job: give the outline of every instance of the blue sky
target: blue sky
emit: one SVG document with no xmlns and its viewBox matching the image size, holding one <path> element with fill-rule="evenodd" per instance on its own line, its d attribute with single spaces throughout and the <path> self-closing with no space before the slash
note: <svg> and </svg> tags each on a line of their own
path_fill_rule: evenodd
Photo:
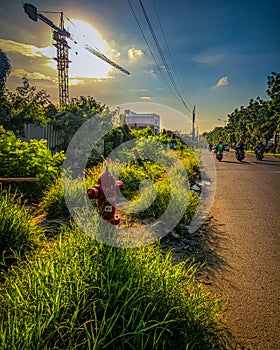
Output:
<svg viewBox="0 0 280 350">
<path fill-rule="evenodd" d="M 70 41 L 72 62 L 70 66 L 70 97 L 89 95 L 110 107 L 131 103 L 141 109 L 141 102 L 148 102 L 154 113 L 158 111 L 156 105 L 165 105 L 182 113 L 178 119 L 169 115 L 163 118 L 163 126 L 176 130 L 184 131 L 186 120 L 191 118 L 191 111 L 196 105 L 196 120 L 200 132 L 224 125 L 219 119 L 223 120 L 236 108 L 247 105 L 250 99 L 259 96 L 266 99 L 267 77 L 273 71 L 280 72 L 280 53 L 279 24 L 280 2 L 275 0 L 260 1 L 242 0 L 230 1 L 213 0 L 191 1 L 141 0 L 144 6 L 163 54 L 175 81 L 176 85 L 188 108 L 184 106 L 174 91 L 170 92 L 171 83 L 146 22 L 138 0 L 129 1 L 136 15 L 149 46 L 144 39 L 129 4 L 128 0 L 87 0 L 73 1 L 35 0 L 30 2 L 41 11 L 62 11 L 72 21 L 65 24 L 66 28 L 80 41 L 99 49 L 111 59 L 131 72 L 130 77 L 102 62 L 79 46 Z M 8 80 L 7 87 L 13 89 L 21 84 L 21 78 L 26 75 L 32 84 L 48 92 L 53 102 L 57 103 L 58 92 L 57 73 L 54 60 L 55 50 L 52 46 L 52 31 L 44 22 L 32 22 L 24 12 L 20 1 L 0 2 L 0 47 L 10 58 L 13 70 Z M 59 20 L 59 15 L 43 13 L 57 25 Z M 156 59 L 160 68 L 154 63 L 153 55 Z"/>
</svg>

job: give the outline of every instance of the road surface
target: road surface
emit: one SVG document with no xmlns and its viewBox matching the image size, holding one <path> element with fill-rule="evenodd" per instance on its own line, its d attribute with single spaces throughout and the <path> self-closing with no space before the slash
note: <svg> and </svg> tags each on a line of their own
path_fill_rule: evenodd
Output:
<svg viewBox="0 0 280 350">
<path fill-rule="evenodd" d="M 223 300 L 227 300 L 228 304 L 225 314 L 229 329 L 234 337 L 243 345 L 239 348 L 253 350 L 280 350 L 280 193 L 280 159 L 266 156 L 263 161 L 257 161 L 254 154 L 246 154 L 245 160 L 241 163 L 236 161 L 234 152 L 224 152 L 224 158 L 222 162 L 215 161 L 217 178 L 215 197 L 209 216 L 212 227 L 213 240 L 218 240 L 213 248 L 219 262 L 210 278 L 210 289 L 219 295 Z"/>
</svg>

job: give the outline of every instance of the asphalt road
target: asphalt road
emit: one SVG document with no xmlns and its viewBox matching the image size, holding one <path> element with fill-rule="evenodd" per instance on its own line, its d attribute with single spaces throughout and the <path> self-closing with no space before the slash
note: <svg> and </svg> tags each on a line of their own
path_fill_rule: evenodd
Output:
<svg viewBox="0 0 280 350">
<path fill-rule="evenodd" d="M 234 152 L 224 152 L 224 158 L 222 162 L 215 161 L 217 178 L 215 197 L 209 216 L 215 233 L 212 239 L 220 240 L 213 247 L 220 263 L 216 267 L 211 279 L 210 288 L 224 300 L 229 301 L 225 315 L 228 327 L 232 334 L 243 346 L 237 348 L 260 350 L 280 350 L 280 344 L 280 159 L 266 156 L 263 161 L 257 161 L 254 154 L 246 154 L 245 160 L 241 163 L 236 161 Z"/>
</svg>

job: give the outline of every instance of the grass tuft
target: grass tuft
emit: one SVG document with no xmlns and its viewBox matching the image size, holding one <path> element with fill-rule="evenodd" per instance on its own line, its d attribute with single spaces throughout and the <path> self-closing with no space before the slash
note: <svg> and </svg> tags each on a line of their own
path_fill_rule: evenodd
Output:
<svg viewBox="0 0 280 350">
<path fill-rule="evenodd" d="M 11 194 L 9 191 L 4 191 L 0 193 L 0 267 L 8 265 L 38 246 L 40 241 L 43 237 L 43 231 L 37 226 L 33 220 L 33 216 L 29 208 L 21 202 L 21 198 Z"/>
<path fill-rule="evenodd" d="M 196 283 L 194 277 L 198 267 L 189 261 L 174 266 L 171 252 L 165 256 L 161 254 L 159 246 L 155 245 L 134 249 L 124 249 L 107 246 L 97 242 L 74 227 L 63 228 L 52 250 L 44 250 L 35 256 L 20 264 L 5 274 L 5 280 L 0 286 L 0 349 L 108 349 L 113 350 L 124 349 L 220 349 L 219 331 L 221 324 L 220 314 L 222 306 L 220 302 L 204 292 L 202 286 Z"/>
</svg>

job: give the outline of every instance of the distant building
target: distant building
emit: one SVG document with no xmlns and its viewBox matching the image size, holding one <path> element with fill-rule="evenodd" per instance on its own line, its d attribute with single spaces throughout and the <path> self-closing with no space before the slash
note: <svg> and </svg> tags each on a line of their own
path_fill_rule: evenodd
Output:
<svg viewBox="0 0 280 350">
<path fill-rule="evenodd" d="M 156 135 L 158 135 L 160 130 L 160 116 L 154 113 L 149 113 L 139 114 L 129 110 L 124 110 L 125 120 L 126 122 L 131 128 L 136 129 L 143 129 L 149 126 L 150 126 L 153 131 Z"/>
</svg>

